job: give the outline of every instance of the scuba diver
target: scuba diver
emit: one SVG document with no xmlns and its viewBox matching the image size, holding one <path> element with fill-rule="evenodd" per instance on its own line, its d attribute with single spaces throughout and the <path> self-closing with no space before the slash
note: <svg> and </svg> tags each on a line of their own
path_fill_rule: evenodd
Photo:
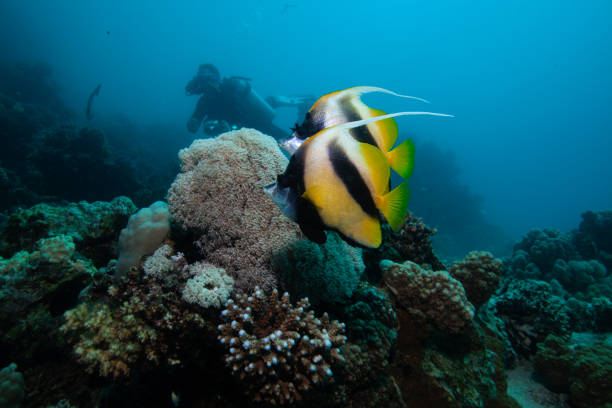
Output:
<svg viewBox="0 0 612 408">
<path fill-rule="evenodd" d="M 197 73 L 188 83 L 185 89 L 187 95 L 201 95 L 191 116 L 187 123 L 188 132 L 195 133 L 202 124 L 204 133 L 211 135 L 217 135 L 227 131 L 244 127 L 254 128 L 277 139 L 286 138 L 289 132 L 281 129 L 272 123 L 275 115 L 274 108 L 281 106 L 297 106 L 299 111 L 301 106 L 308 102 L 312 102 L 305 108 L 304 113 L 316 99 L 312 97 L 270 97 L 267 101 L 262 98 L 252 89 L 249 78 L 235 76 L 222 79 L 217 68 L 211 64 L 201 64 Z"/>
</svg>

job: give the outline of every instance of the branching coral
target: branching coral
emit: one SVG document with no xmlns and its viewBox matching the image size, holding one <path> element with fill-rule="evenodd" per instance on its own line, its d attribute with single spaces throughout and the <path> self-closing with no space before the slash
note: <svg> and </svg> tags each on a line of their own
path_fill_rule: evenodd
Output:
<svg viewBox="0 0 612 408">
<path fill-rule="evenodd" d="M 135 307 L 135 300 L 130 303 L 126 302 L 115 315 L 107 305 L 100 303 L 91 305 L 84 303 L 65 313 L 66 323 L 61 327 L 62 331 L 78 338 L 74 348 L 74 352 L 80 361 L 87 365 L 88 371 L 93 372 L 97 369 L 102 376 L 111 376 L 115 377 L 126 376 L 130 373 L 131 366 L 144 355 L 148 360 L 157 361 L 159 357 L 152 346 L 156 340 L 156 331 L 129 311 Z"/>
<path fill-rule="evenodd" d="M 291 404 L 303 398 L 303 394 L 316 387 L 333 381 L 333 368 L 344 360 L 339 351 L 339 347 L 345 343 L 344 324 L 333 321 L 325 314 L 320 318 L 316 318 L 313 311 L 309 310 L 308 298 L 300 300 L 295 307 L 291 305 L 288 292 L 281 297 L 275 289 L 268 298 L 261 289 L 257 288 L 251 296 L 244 294 L 238 295 L 235 301 L 230 299 L 221 314 L 226 322 L 219 325 L 219 340 L 227 349 L 226 363 L 231 369 L 233 374 L 241 379 L 249 378 L 248 386 L 254 400 L 274 404 Z"/>
<path fill-rule="evenodd" d="M 256 284 L 268 291 L 276 286 L 276 277 L 270 266 L 272 252 L 283 247 L 300 236 L 298 227 L 282 214 L 262 188 L 273 181 L 284 169 L 287 163 L 275 140 L 252 129 L 242 129 L 211 139 L 197 140 L 187 149 L 183 149 L 179 154 L 182 164 L 182 172 L 177 176 L 168 193 L 168 202 L 173 220 L 190 234 L 206 261 L 223 268 L 236 280 L 236 286 L 239 291 L 250 292 Z"/>
<path fill-rule="evenodd" d="M 502 262 L 498 259 L 494 259 L 490 252 L 484 252 L 472 251 L 461 261 L 453 263 L 449 271 L 452 277 L 460 281 L 470 302 L 476 306 L 478 306 L 486 302 L 498 287 L 501 280 L 502 270 Z"/>
<path fill-rule="evenodd" d="M 441 330 L 453 333 L 460 331 L 471 322 L 474 315 L 474 308 L 467 298 L 461 283 L 453 278 L 445 271 L 439 271 L 435 272 L 423 269 L 413 262 L 408 261 L 402 264 L 398 264 L 384 260 L 380 265 L 383 272 L 384 283 L 391 292 L 394 298 L 401 307 L 405 309 L 416 319 L 432 325 Z"/>
<path fill-rule="evenodd" d="M 69 334 L 75 344 L 74 351 L 80 360 L 87 365 L 90 371 L 98 370 L 101 375 L 117 377 L 127 375 L 133 367 L 147 365 L 175 365 L 200 353 L 199 349 L 190 348 L 190 340 L 200 339 L 207 334 L 206 323 L 197 306 L 193 306 L 183 301 L 182 292 L 189 275 L 183 259 L 180 255 L 172 256 L 171 248 L 162 247 L 148 264 L 150 274 L 141 274 L 132 271 L 108 288 L 107 293 L 111 297 L 89 292 L 90 299 L 65 314 L 66 322 L 61 330 Z M 161 269 L 167 272 L 158 274 Z"/>
</svg>

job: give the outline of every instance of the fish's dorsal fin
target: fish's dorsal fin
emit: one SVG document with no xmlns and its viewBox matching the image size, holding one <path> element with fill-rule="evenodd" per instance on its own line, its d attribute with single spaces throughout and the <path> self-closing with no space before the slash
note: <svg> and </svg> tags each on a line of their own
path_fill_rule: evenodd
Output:
<svg viewBox="0 0 612 408">
<path fill-rule="evenodd" d="M 322 104 L 324 104 L 333 99 L 340 100 L 346 98 L 349 100 L 353 100 L 357 99 L 362 105 L 363 103 L 360 99 L 361 95 L 375 92 L 384 93 L 398 97 L 416 100 L 425 103 L 430 103 L 430 102 L 422 98 L 397 93 L 383 88 L 371 86 L 356 86 L 332 92 L 321 97 L 313 104 L 309 111 L 314 111 Z"/>
<path fill-rule="evenodd" d="M 398 97 L 416 100 L 426 103 L 430 103 L 430 102 L 422 98 L 407 95 L 399 94 L 395 92 L 388 90 L 384 88 L 371 86 L 355 86 L 338 92 L 339 96 L 342 97 L 348 94 L 352 94 L 359 98 L 363 94 L 376 92 L 389 94 Z"/>
<path fill-rule="evenodd" d="M 382 120 L 400 116 L 431 116 L 450 117 L 454 117 L 454 115 L 438 113 L 428 112 L 417 112 L 408 111 L 404 112 L 400 112 L 378 116 L 376 117 L 368 118 L 357 121 L 342 123 L 331 127 L 324 130 L 337 129 L 350 129 L 369 124 L 370 123 Z"/>
</svg>

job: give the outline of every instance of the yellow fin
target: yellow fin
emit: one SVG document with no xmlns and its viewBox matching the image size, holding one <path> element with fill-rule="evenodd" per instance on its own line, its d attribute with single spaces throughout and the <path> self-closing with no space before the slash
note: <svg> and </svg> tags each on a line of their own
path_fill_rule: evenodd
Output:
<svg viewBox="0 0 612 408">
<path fill-rule="evenodd" d="M 398 137 L 398 128 L 397 123 L 394 118 L 391 118 L 373 122 L 373 126 L 375 126 L 378 132 L 375 136 L 379 145 L 380 149 L 384 152 L 388 152 L 392 147 L 395 143 Z M 375 117 L 380 116 L 388 114 L 382 110 L 374 109 L 370 109 L 370 116 Z"/>
<path fill-rule="evenodd" d="M 387 194 L 375 197 L 375 203 L 377 207 L 383 214 L 393 230 L 396 231 L 401 227 L 404 222 L 406 215 L 410 198 L 410 190 L 407 182 L 405 181 Z"/>
<path fill-rule="evenodd" d="M 382 243 L 382 234 L 379 219 L 368 217 L 352 226 L 351 230 L 343 231 L 347 236 L 362 245 L 372 248 L 377 248 Z"/>
<path fill-rule="evenodd" d="M 415 146 L 412 139 L 408 139 L 391 151 L 386 153 L 387 160 L 392 168 L 402 177 L 406 179 L 410 177 L 414 169 Z"/>
<path fill-rule="evenodd" d="M 382 195 L 388 187 L 390 175 L 390 167 L 384 154 L 375 146 L 365 143 L 359 143 L 362 155 L 365 161 L 371 179 L 373 184 L 376 195 Z"/>
</svg>

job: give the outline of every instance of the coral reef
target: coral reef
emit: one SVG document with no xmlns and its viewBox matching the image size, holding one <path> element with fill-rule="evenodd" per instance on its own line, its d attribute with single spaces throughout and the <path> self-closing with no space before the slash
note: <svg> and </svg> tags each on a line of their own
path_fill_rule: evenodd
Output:
<svg viewBox="0 0 612 408">
<path fill-rule="evenodd" d="M 0 258 L 0 330 L 3 334 L 1 340 L 2 346 L 15 353 L 32 358 L 36 349 L 47 346 L 50 334 L 48 329 L 56 325 L 56 321 L 64 311 L 76 304 L 79 292 L 90 282 L 97 269 L 88 260 L 81 257 L 75 250 L 75 245 L 70 235 L 59 235 L 49 238 L 40 239 L 32 252 L 20 251 L 9 259 Z M 23 350 L 26 345 L 29 349 Z"/>
<path fill-rule="evenodd" d="M 165 249 L 153 255 L 157 260 L 164 255 L 175 266 L 166 273 L 158 275 L 142 273 L 135 268 L 117 282 L 108 287 L 107 294 L 95 292 L 105 289 L 106 285 L 92 288 L 86 301 L 65 313 L 66 321 L 61 330 L 67 334 L 74 344 L 73 350 L 81 362 L 85 363 L 90 372 L 98 370 L 100 375 L 118 377 L 128 375 L 134 367 L 142 367 L 163 365 L 172 367 L 199 354 L 204 344 L 200 344 L 200 349 L 196 350 L 189 345 L 194 338 L 206 338 L 207 332 L 206 322 L 197 307 L 184 301 L 182 294 L 189 277 L 189 268 L 181 255 L 172 256 L 172 251 Z"/>
<path fill-rule="evenodd" d="M 198 262 L 190 265 L 187 269 L 192 277 L 186 281 L 182 294 L 183 299 L 189 303 L 195 303 L 202 307 L 207 308 L 212 306 L 218 308 L 227 301 L 233 289 L 234 281 L 222 268 L 218 268 L 210 264 Z"/>
<path fill-rule="evenodd" d="M 555 230 L 532 230 L 515 246 L 515 250 L 512 256 L 506 263 L 507 272 L 509 276 L 520 279 L 535 279 L 544 280 L 552 283 L 556 281 L 560 283 L 564 291 L 582 300 L 590 300 L 596 297 L 612 295 L 612 280 L 605 266 L 608 256 L 606 250 L 599 250 L 597 244 L 594 239 L 603 240 L 605 246 L 604 231 L 612 231 L 605 221 L 601 221 L 601 229 L 591 237 L 592 224 L 596 224 L 598 217 L 595 213 L 584 213 L 589 222 L 583 220 L 580 230 L 565 234 Z M 605 220 L 605 214 L 600 219 Z"/>
<path fill-rule="evenodd" d="M 399 306 L 409 311 L 413 318 L 440 330 L 452 333 L 461 331 L 471 322 L 474 315 L 474 307 L 470 304 L 460 283 L 452 277 L 445 271 L 430 271 L 422 268 L 413 262 L 407 261 L 402 264 L 397 264 L 383 259 L 380 266 L 383 271 L 383 282 L 391 292 L 393 297 Z"/>
<path fill-rule="evenodd" d="M 144 255 L 151 254 L 157 249 L 168 233 L 170 229 L 170 216 L 168 210 L 168 205 L 164 202 L 159 201 L 154 203 L 149 207 L 140 210 L 131 216 L 126 227 L 121 232 L 119 238 L 120 255 L 117 262 L 116 272 L 115 277 L 122 277 L 131 267 L 136 266 Z"/>
<path fill-rule="evenodd" d="M 491 301 L 496 313 L 505 322 L 505 327 L 515 351 L 520 354 L 531 355 L 536 352 L 536 345 L 545 339 L 548 334 L 554 334 L 568 339 L 570 333 L 570 315 L 564 299 L 554 294 L 551 286 L 547 282 L 531 280 L 512 280 L 499 296 L 494 297 Z"/>
<path fill-rule="evenodd" d="M 543 342 L 538 345 L 538 350 L 535 356 L 535 366 L 536 372 L 544 381 L 547 386 L 558 392 L 569 392 L 571 405 L 580 408 L 600 408 L 609 407 L 612 403 L 612 344 L 604 338 L 600 339 L 588 335 L 584 342 L 581 336 L 574 336 L 570 339 L 562 339 L 551 334 Z"/>
<path fill-rule="evenodd" d="M 460 281 L 465 290 L 468 300 L 477 307 L 486 302 L 496 290 L 501 282 L 502 270 L 502 261 L 494 258 L 489 252 L 484 252 L 472 251 L 466 255 L 462 261 L 454 262 L 449 271 L 450 275 L 454 278 Z"/>
<path fill-rule="evenodd" d="M 154 344 L 157 339 L 155 330 L 133 315 L 132 311 L 142 311 L 146 305 L 136 303 L 136 298 L 130 303 L 123 304 L 114 314 L 107 305 L 100 303 L 91 304 L 83 303 L 65 313 L 66 322 L 60 329 L 65 333 L 78 338 L 73 349 L 79 361 L 87 365 L 87 370 L 91 372 L 97 370 L 101 376 L 119 377 L 128 375 L 133 364 L 143 355 L 149 360 L 158 362 L 159 356 L 154 349 Z"/>
<path fill-rule="evenodd" d="M 277 278 L 271 267 L 272 253 L 300 237 L 299 228 L 282 214 L 278 208 L 263 191 L 264 186 L 274 181 L 276 175 L 282 172 L 287 164 L 287 159 L 283 156 L 274 139 L 251 129 L 241 129 L 210 139 L 194 141 L 188 149 L 183 149 L 179 154 L 182 164 L 182 172 L 177 176 L 168 193 L 168 201 L 172 219 L 190 235 L 206 261 L 224 269 L 236 280 L 236 290 L 250 292 L 256 285 L 267 291 L 277 286 Z"/>
<path fill-rule="evenodd" d="M 7 408 L 18 408 L 20 407 L 25 395 L 24 388 L 24 380 L 22 374 L 17 371 L 17 366 L 14 362 L 0 370 L 0 407 Z"/>
<path fill-rule="evenodd" d="M 326 232 L 328 237 L 325 244 L 320 245 L 305 239 L 293 242 L 284 248 L 278 251 L 273 260 L 274 269 L 277 270 L 282 281 L 282 287 L 296 298 L 308 297 L 314 308 L 323 303 L 346 303 L 358 286 L 362 275 L 365 268 L 361 256 L 361 249 L 351 247 L 342 240 L 336 232 Z"/>
<path fill-rule="evenodd" d="M 219 341 L 227 348 L 226 361 L 233 374 L 241 379 L 249 378 L 244 384 L 255 401 L 261 401 L 270 404 L 292 404 L 305 398 L 308 392 L 327 383 L 333 382 L 335 366 L 345 361 L 338 349 L 345 343 L 344 325 L 330 320 L 326 313 L 318 319 L 310 309 L 308 299 L 302 299 L 292 306 L 287 293 L 280 297 L 275 289 L 268 297 L 260 288 L 255 288 L 253 295 L 239 294 L 235 301 L 230 299 L 221 314 L 226 322 L 219 325 Z"/>
<path fill-rule="evenodd" d="M 398 232 L 393 232 L 388 224 L 382 224 L 382 230 L 383 238 L 382 243 L 379 248 L 373 249 L 364 249 L 364 261 L 368 269 L 377 271 L 381 260 L 386 259 L 401 263 L 407 260 L 411 261 L 420 265 L 426 264 L 436 270 L 444 270 L 445 266 L 438 259 L 434 253 L 431 240 L 432 236 L 436 233 L 436 229 L 428 227 L 421 218 L 415 217 L 412 213 L 408 213 L 404 223 Z"/>
<path fill-rule="evenodd" d="M 91 203 L 84 201 L 77 203 L 70 203 L 64 206 L 38 204 L 30 208 L 17 210 L 10 215 L 2 232 L 2 238 L 0 242 L 0 255 L 9 256 L 20 250 L 31 251 L 38 240 L 59 235 L 68 235 L 72 237 L 78 251 L 95 260 L 101 260 L 101 264 L 106 264 L 112 255 L 107 248 L 117 239 L 120 229 L 124 227 L 128 219 L 137 209 L 130 199 L 126 197 L 118 197 L 109 202 L 103 202 L 99 201 Z"/>
</svg>

